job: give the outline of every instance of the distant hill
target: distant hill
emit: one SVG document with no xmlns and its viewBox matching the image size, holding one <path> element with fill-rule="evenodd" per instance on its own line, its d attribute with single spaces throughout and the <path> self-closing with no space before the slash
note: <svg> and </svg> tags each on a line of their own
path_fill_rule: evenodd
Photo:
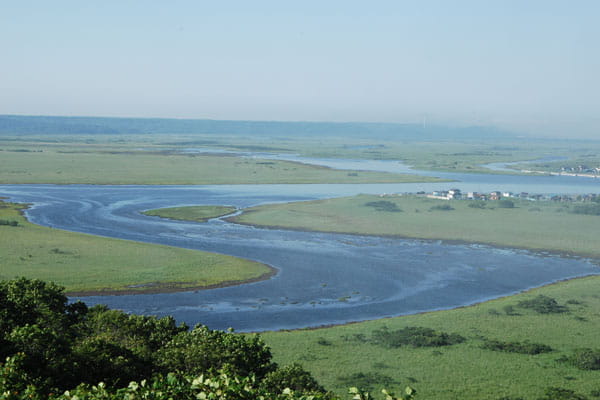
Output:
<svg viewBox="0 0 600 400">
<path fill-rule="evenodd" d="M 190 119 L 141 118 L 80 117 L 0 115 L 0 134 L 22 135 L 27 134 L 169 134 L 215 134 L 289 137 L 342 136 L 358 138 L 409 140 L 441 140 L 507 138 L 515 137 L 514 134 L 491 127 L 453 127 L 432 125 L 424 127 L 418 124 L 343 122 L 291 122 L 269 121 L 246 121 Z"/>
</svg>

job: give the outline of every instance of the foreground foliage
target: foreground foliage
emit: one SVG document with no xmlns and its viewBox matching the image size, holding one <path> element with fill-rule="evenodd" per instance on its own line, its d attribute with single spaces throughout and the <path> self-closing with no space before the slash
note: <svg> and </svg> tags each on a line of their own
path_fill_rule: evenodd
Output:
<svg viewBox="0 0 600 400">
<path fill-rule="evenodd" d="M 160 376 L 153 384 L 160 385 L 181 382 L 170 376 L 198 376 L 223 371 L 228 375 L 256 379 L 258 389 L 263 390 L 276 386 L 291 387 L 300 392 L 326 393 L 312 377 L 298 365 L 280 369 L 272 360 L 270 350 L 258 335 L 248 337 L 220 331 L 213 331 L 199 324 L 190 331 L 185 324 L 177 325 L 172 317 L 161 318 L 131 315 L 102 306 L 88 307 L 82 302 L 69 303 L 61 287 L 51 283 L 21 278 L 16 280 L 0 282 L 0 359 L 5 360 L 0 381 L 0 392 L 7 391 L 21 393 L 33 390 L 40 395 L 61 392 L 83 384 L 81 391 L 92 390 L 87 387 L 102 381 L 108 390 L 126 386 L 131 380 L 140 382 L 153 376 Z"/>
<path fill-rule="evenodd" d="M 131 315 L 102 306 L 88 307 L 82 302 L 69 303 L 60 286 L 50 283 L 22 278 L 9 281 L 0 281 L 0 360 L 0 400 L 51 399 L 69 400 L 202 399 L 245 399 L 334 400 L 339 398 L 328 392 L 299 363 L 281 367 L 272 361 L 271 351 L 258 335 L 242 336 L 231 332 L 213 331 L 199 324 L 190 331 L 185 324 L 177 325 L 172 317 L 161 318 Z M 384 391 L 384 398 L 388 400 L 412 399 L 415 390 L 409 389 L 403 398 Z M 372 395 L 357 388 L 352 388 L 353 399 L 371 399 Z"/>
</svg>

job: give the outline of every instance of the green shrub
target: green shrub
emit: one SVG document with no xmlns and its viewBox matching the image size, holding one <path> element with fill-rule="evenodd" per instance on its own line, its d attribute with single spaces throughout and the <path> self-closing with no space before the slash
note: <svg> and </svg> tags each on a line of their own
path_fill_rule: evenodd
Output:
<svg viewBox="0 0 600 400">
<path fill-rule="evenodd" d="M 527 300 L 523 300 L 518 303 L 518 306 L 523 308 L 530 309 L 542 314 L 556 313 L 560 313 L 568 311 L 566 307 L 558 304 L 556 300 L 547 296 L 540 295 L 532 299 Z"/>
<path fill-rule="evenodd" d="M 546 345 L 537 343 L 523 342 L 504 342 L 496 340 L 485 340 L 484 344 L 481 347 L 488 350 L 508 352 L 533 355 L 549 352 L 553 350 L 551 347 Z"/>
<path fill-rule="evenodd" d="M 499 208 L 514 208 L 515 206 L 514 202 L 511 200 L 505 199 L 503 199 L 498 201 L 497 206 Z"/>
<path fill-rule="evenodd" d="M 593 215 L 597 216 L 600 215 L 600 204 L 594 203 L 596 204 L 589 204 L 575 205 L 573 208 L 571 212 L 576 214 Z"/>
<path fill-rule="evenodd" d="M 484 201 L 478 200 L 477 201 L 473 201 L 468 204 L 468 207 L 472 208 L 483 209 L 486 207 L 486 203 Z"/>
<path fill-rule="evenodd" d="M 436 331 L 430 328 L 420 327 L 408 327 L 393 331 L 391 331 L 385 327 L 372 332 L 372 342 L 383 346 L 393 348 L 408 345 L 415 347 L 423 347 L 446 346 L 464 342 L 465 338 L 457 334 L 450 334 L 443 332 Z"/>
<path fill-rule="evenodd" d="M 375 208 L 378 211 L 397 212 L 401 212 L 402 210 L 394 203 L 390 201 L 389 201 L 381 200 L 383 201 L 379 201 L 369 202 L 365 203 L 364 206 L 371 207 Z"/>
<path fill-rule="evenodd" d="M 538 398 L 537 400 L 587 400 L 586 396 L 579 394 L 571 390 L 558 387 L 551 387 L 546 390 L 543 397 Z"/>
<path fill-rule="evenodd" d="M 583 370 L 600 370 L 600 350 L 595 350 L 587 348 L 577 350 L 570 356 L 561 360 L 566 361 L 576 367 Z"/>
<path fill-rule="evenodd" d="M 455 209 L 448 204 L 444 204 L 442 205 L 437 205 L 430 207 L 429 211 L 450 211 Z"/>
</svg>

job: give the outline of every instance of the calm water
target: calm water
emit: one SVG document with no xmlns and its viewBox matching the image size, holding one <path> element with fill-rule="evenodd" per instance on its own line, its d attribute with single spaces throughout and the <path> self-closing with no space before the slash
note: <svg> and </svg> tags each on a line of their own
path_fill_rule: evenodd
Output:
<svg viewBox="0 0 600 400">
<path fill-rule="evenodd" d="M 101 235 L 224 253 L 264 262 L 278 269 L 279 273 L 271 280 L 233 287 L 193 292 L 151 295 L 86 297 L 89 304 L 102 303 L 134 313 L 172 316 L 191 325 L 202 323 L 217 329 L 232 327 L 240 331 L 254 331 L 312 326 L 392 316 L 428 310 L 450 308 L 512 293 L 561 279 L 598 273 L 598 266 L 585 259 L 571 259 L 516 250 L 499 249 L 477 245 L 452 245 L 439 242 L 264 229 L 235 225 L 217 219 L 204 224 L 165 220 L 141 215 L 139 211 L 160 207 L 205 204 L 222 204 L 242 207 L 271 202 L 282 202 L 367 193 L 409 192 L 457 187 L 463 190 L 489 191 L 493 190 L 526 191 L 532 193 L 587 193 L 600 191 L 597 180 L 571 177 L 528 177 L 500 175 L 434 173 L 460 182 L 428 184 L 298 185 L 147 186 L 25 185 L 0 185 L 0 195 L 36 205 L 27 212 L 33 222 L 52 227 Z M 319 160 L 319 164 L 350 168 L 390 170 L 406 168 L 403 164 L 387 161 Z"/>
</svg>

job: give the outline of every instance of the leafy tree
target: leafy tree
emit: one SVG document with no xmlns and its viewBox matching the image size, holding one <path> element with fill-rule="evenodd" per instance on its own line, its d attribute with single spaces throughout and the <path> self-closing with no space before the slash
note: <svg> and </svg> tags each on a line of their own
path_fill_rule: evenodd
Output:
<svg viewBox="0 0 600 400">
<path fill-rule="evenodd" d="M 261 382 L 261 388 L 275 394 L 285 388 L 289 388 L 294 391 L 300 392 L 319 393 L 326 393 L 325 389 L 314 379 L 310 373 L 303 369 L 301 365 L 297 364 L 292 364 L 292 365 L 281 367 L 274 371 L 269 372 Z"/>
<path fill-rule="evenodd" d="M 247 338 L 242 336 L 220 331 L 211 330 L 204 326 L 198 324 L 193 330 L 179 333 L 158 352 L 157 363 L 163 370 L 173 372 L 179 371 L 196 375 L 224 368 L 229 372 L 244 376 L 254 374 L 259 378 L 276 369 L 276 364 L 272 363 L 270 350 L 258 335 Z"/>
</svg>

